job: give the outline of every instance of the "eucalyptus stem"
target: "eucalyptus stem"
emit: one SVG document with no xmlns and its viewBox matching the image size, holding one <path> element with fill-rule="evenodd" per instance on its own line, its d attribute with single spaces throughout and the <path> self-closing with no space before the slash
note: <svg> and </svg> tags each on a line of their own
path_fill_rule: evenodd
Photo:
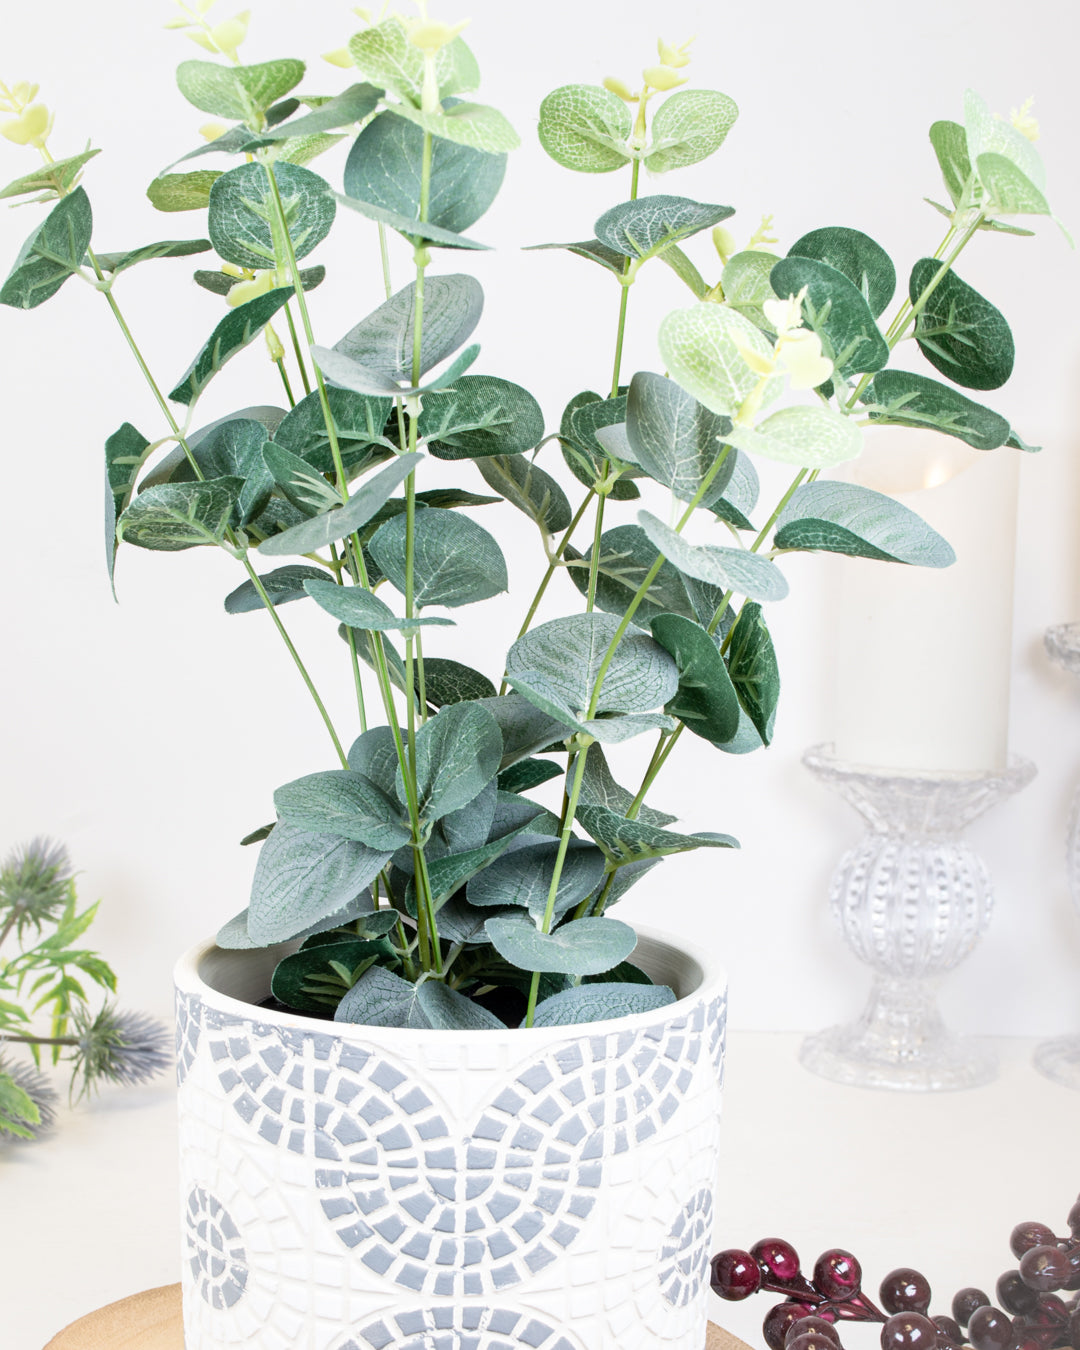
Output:
<svg viewBox="0 0 1080 1350">
<path fill-rule="evenodd" d="M 390 264 L 386 228 L 381 222 L 377 226 L 378 231 L 381 265 L 386 298 L 390 299 L 392 295 L 392 289 Z"/>
<path fill-rule="evenodd" d="M 578 749 L 574 762 L 573 781 L 565 804 L 554 870 L 549 889 L 541 930 L 545 934 L 550 934 L 553 921 L 556 896 L 571 836 L 584 773 L 588 745 Z M 525 1027 L 532 1027 L 539 987 L 540 972 L 533 972 L 525 1021 Z"/>
<path fill-rule="evenodd" d="M 286 369 L 283 358 L 278 358 L 274 363 L 277 368 L 282 381 L 290 408 L 295 407 L 296 403 Z"/>
<path fill-rule="evenodd" d="M 311 387 L 298 336 L 292 314 L 290 302 L 286 302 L 283 307 L 301 379 L 306 395 L 310 395 Z"/>
<path fill-rule="evenodd" d="M 346 623 L 345 628 L 356 696 L 359 723 L 362 734 L 368 729 L 365 703 L 354 630 Z M 344 579 L 342 575 L 342 565 L 335 542 L 330 544 L 331 556 L 334 564 L 335 576 L 338 585 L 344 587 Z"/>
</svg>

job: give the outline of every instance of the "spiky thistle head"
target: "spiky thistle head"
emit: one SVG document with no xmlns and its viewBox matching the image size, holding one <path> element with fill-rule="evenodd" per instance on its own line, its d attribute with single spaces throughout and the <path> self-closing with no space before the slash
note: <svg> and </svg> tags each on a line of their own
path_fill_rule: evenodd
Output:
<svg viewBox="0 0 1080 1350">
<path fill-rule="evenodd" d="M 0 1140 L 8 1139 L 19 1142 L 35 1140 L 52 1127 L 56 1119 L 57 1095 L 45 1075 L 28 1065 L 7 1060 L 0 1055 Z"/>
<path fill-rule="evenodd" d="M 42 836 L 14 849 L 0 865 L 0 928 L 6 930 L 13 927 L 20 938 L 26 927 L 32 927 L 39 932 L 44 924 L 58 919 L 70 900 L 73 871 L 67 851 L 62 844 Z"/>
<path fill-rule="evenodd" d="M 73 1034 L 77 1042 L 73 1057 L 73 1083 L 82 1078 L 80 1097 L 96 1089 L 101 1080 L 129 1086 L 146 1081 L 166 1071 L 173 1062 L 171 1035 L 163 1023 L 145 1013 L 122 1011 L 106 1003 L 95 1016 L 85 1007 L 73 1014 Z"/>
</svg>

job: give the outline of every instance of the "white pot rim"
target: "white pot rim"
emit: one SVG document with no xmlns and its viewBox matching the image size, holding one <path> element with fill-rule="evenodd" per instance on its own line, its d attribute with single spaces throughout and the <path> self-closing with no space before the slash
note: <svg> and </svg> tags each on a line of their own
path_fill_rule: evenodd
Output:
<svg viewBox="0 0 1080 1350">
<path fill-rule="evenodd" d="M 419 1037 L 452 1043 L 482 1046 L 505 1034 L 521 1045 L 522 1051 L 575 1035 L 598 1036 L 652 1026 L 660 1018 L 667 1021 L 689 1013 L 727 986 L 726 970 L 708 949 L 691 949 L 683 940 L 662 929 L 633 925 L 640 942 L 630 958 L 640 957 L 657 983 L 667 984 L 674 975 L 683 986 L 681 997 L 664 1007 L 611 1019 L 547 1027 L 476 1030 L 415 1029 L 333 1021 L 267 1008 L 224 992 L 220 986 L 228 983 L 228 971 L 243 966 L 258 965 L 266 970 L 265 990 L 269 994 L 269 975 L 277 961 L 296 947 L 290 944 L 254 949 L 220 949 L 213 939 L 197 943 L 180 957 L 173 970 L 177 991 L 198 996 L 220 1010 L 246 1020 L 254 1020 L 302 1032 L 364 1040 L 374 1036 L 384 1045 L 414 1045 Z"/>
</svg>

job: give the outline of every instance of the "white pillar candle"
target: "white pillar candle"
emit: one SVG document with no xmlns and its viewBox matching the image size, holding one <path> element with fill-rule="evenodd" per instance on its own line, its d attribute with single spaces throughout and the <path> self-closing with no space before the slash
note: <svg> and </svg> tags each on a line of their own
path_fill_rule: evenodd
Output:
<svg viewBox="0 0 1080 1350">
<path fill-rule="evenodd" d="M 958 559 L 949 569 L 933 569 L 860 559 L 844 559 L 839 576 L 835 646 L 835 751 L 840 760 L 910 770 L 969 772 L 1002 769 L 1006 764 L 1019 452 L 1006 448 L 982 453 L 955 439 L 913 429 L 879 428 L 867 432 L 865 453 L 845 469 L 844 478 L 891 495 L 917 513 L 952 544 Z"/>
</svg>

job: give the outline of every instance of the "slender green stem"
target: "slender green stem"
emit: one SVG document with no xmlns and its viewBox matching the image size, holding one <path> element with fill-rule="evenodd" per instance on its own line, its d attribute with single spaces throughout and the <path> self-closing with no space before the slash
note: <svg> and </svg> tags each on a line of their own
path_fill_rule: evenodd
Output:
<svg viewBox="0 0 1080 1350">
<path fill-rule="evenodd" d="M 363 690 L 354 630 L 346 624 L 345 628 L 356 696 L 358 715 L 361 732 L 366 732 L 368 728 L 367 724 L 366 707 Z M 335 570 L 335 577 L 338 585 L 344 587 L 343 567 L 336 544 L 332 543 L 330 548 Z"/>
<path fill-rule="evenodd" d="M 283 358 L 279 358 L 275 363 L 281 377 L 290 408 L 294 408 L 296 403 L 286 369 Z"/>
<path fill-rule="evenodd" d="M 587 599 L 586 612 L 591 613 L 595 607 L 595 598 L 598 581 L 605 508 L 607 493 L 600 490 L 594 520 L 593 542 L 588 575 Z M 609 469 L 609 462 L 605 459 L 602 470 L 605 479 Z"/>
<path fill-rule="evenodd" d="M 0 1042 L 20 1043 L 35 1046 L 62 1046 L 76 1047 L 81 1043 L 77 1037 L 47 1037 L 6 1032 L 0 1032 Z"/>
<path fill-rule="evenodd" d="M 306 367 L 292 313 L 290 301 L 284 305 L 284 311 L 301 379 L 306 395 L 310 395 L 311 388 Z"/>
<path fill-rule="evenodd" d="M 381 264 L 386 298 L 390 298 L 392 294 L 392 289 L 390 265 L 386 227 L 380 222 L 377 227 L 378 231 Z"/>
<path fill-rule="evenodd" d="M 587 757 L 587 745 L 577 751 L 574 764 L 572 786 L 565 806 L 554 870 L 549 889 L 542 925 L 542 933 L 551 933 L 558 887 L 570 841 Z M 532 1027 L 539 987 L 539 972 L 534 972 L 531 983 L 526 1016 L 524 1023 L 526 1027 Z"/>
<path fill-rule="evenodd" d="M 422 630 L 416 631 L 417 681 L 417 691 L 421 724 L 427 723 L 428 714 L 427 695 L 422 636 Z"/>
</svg>

